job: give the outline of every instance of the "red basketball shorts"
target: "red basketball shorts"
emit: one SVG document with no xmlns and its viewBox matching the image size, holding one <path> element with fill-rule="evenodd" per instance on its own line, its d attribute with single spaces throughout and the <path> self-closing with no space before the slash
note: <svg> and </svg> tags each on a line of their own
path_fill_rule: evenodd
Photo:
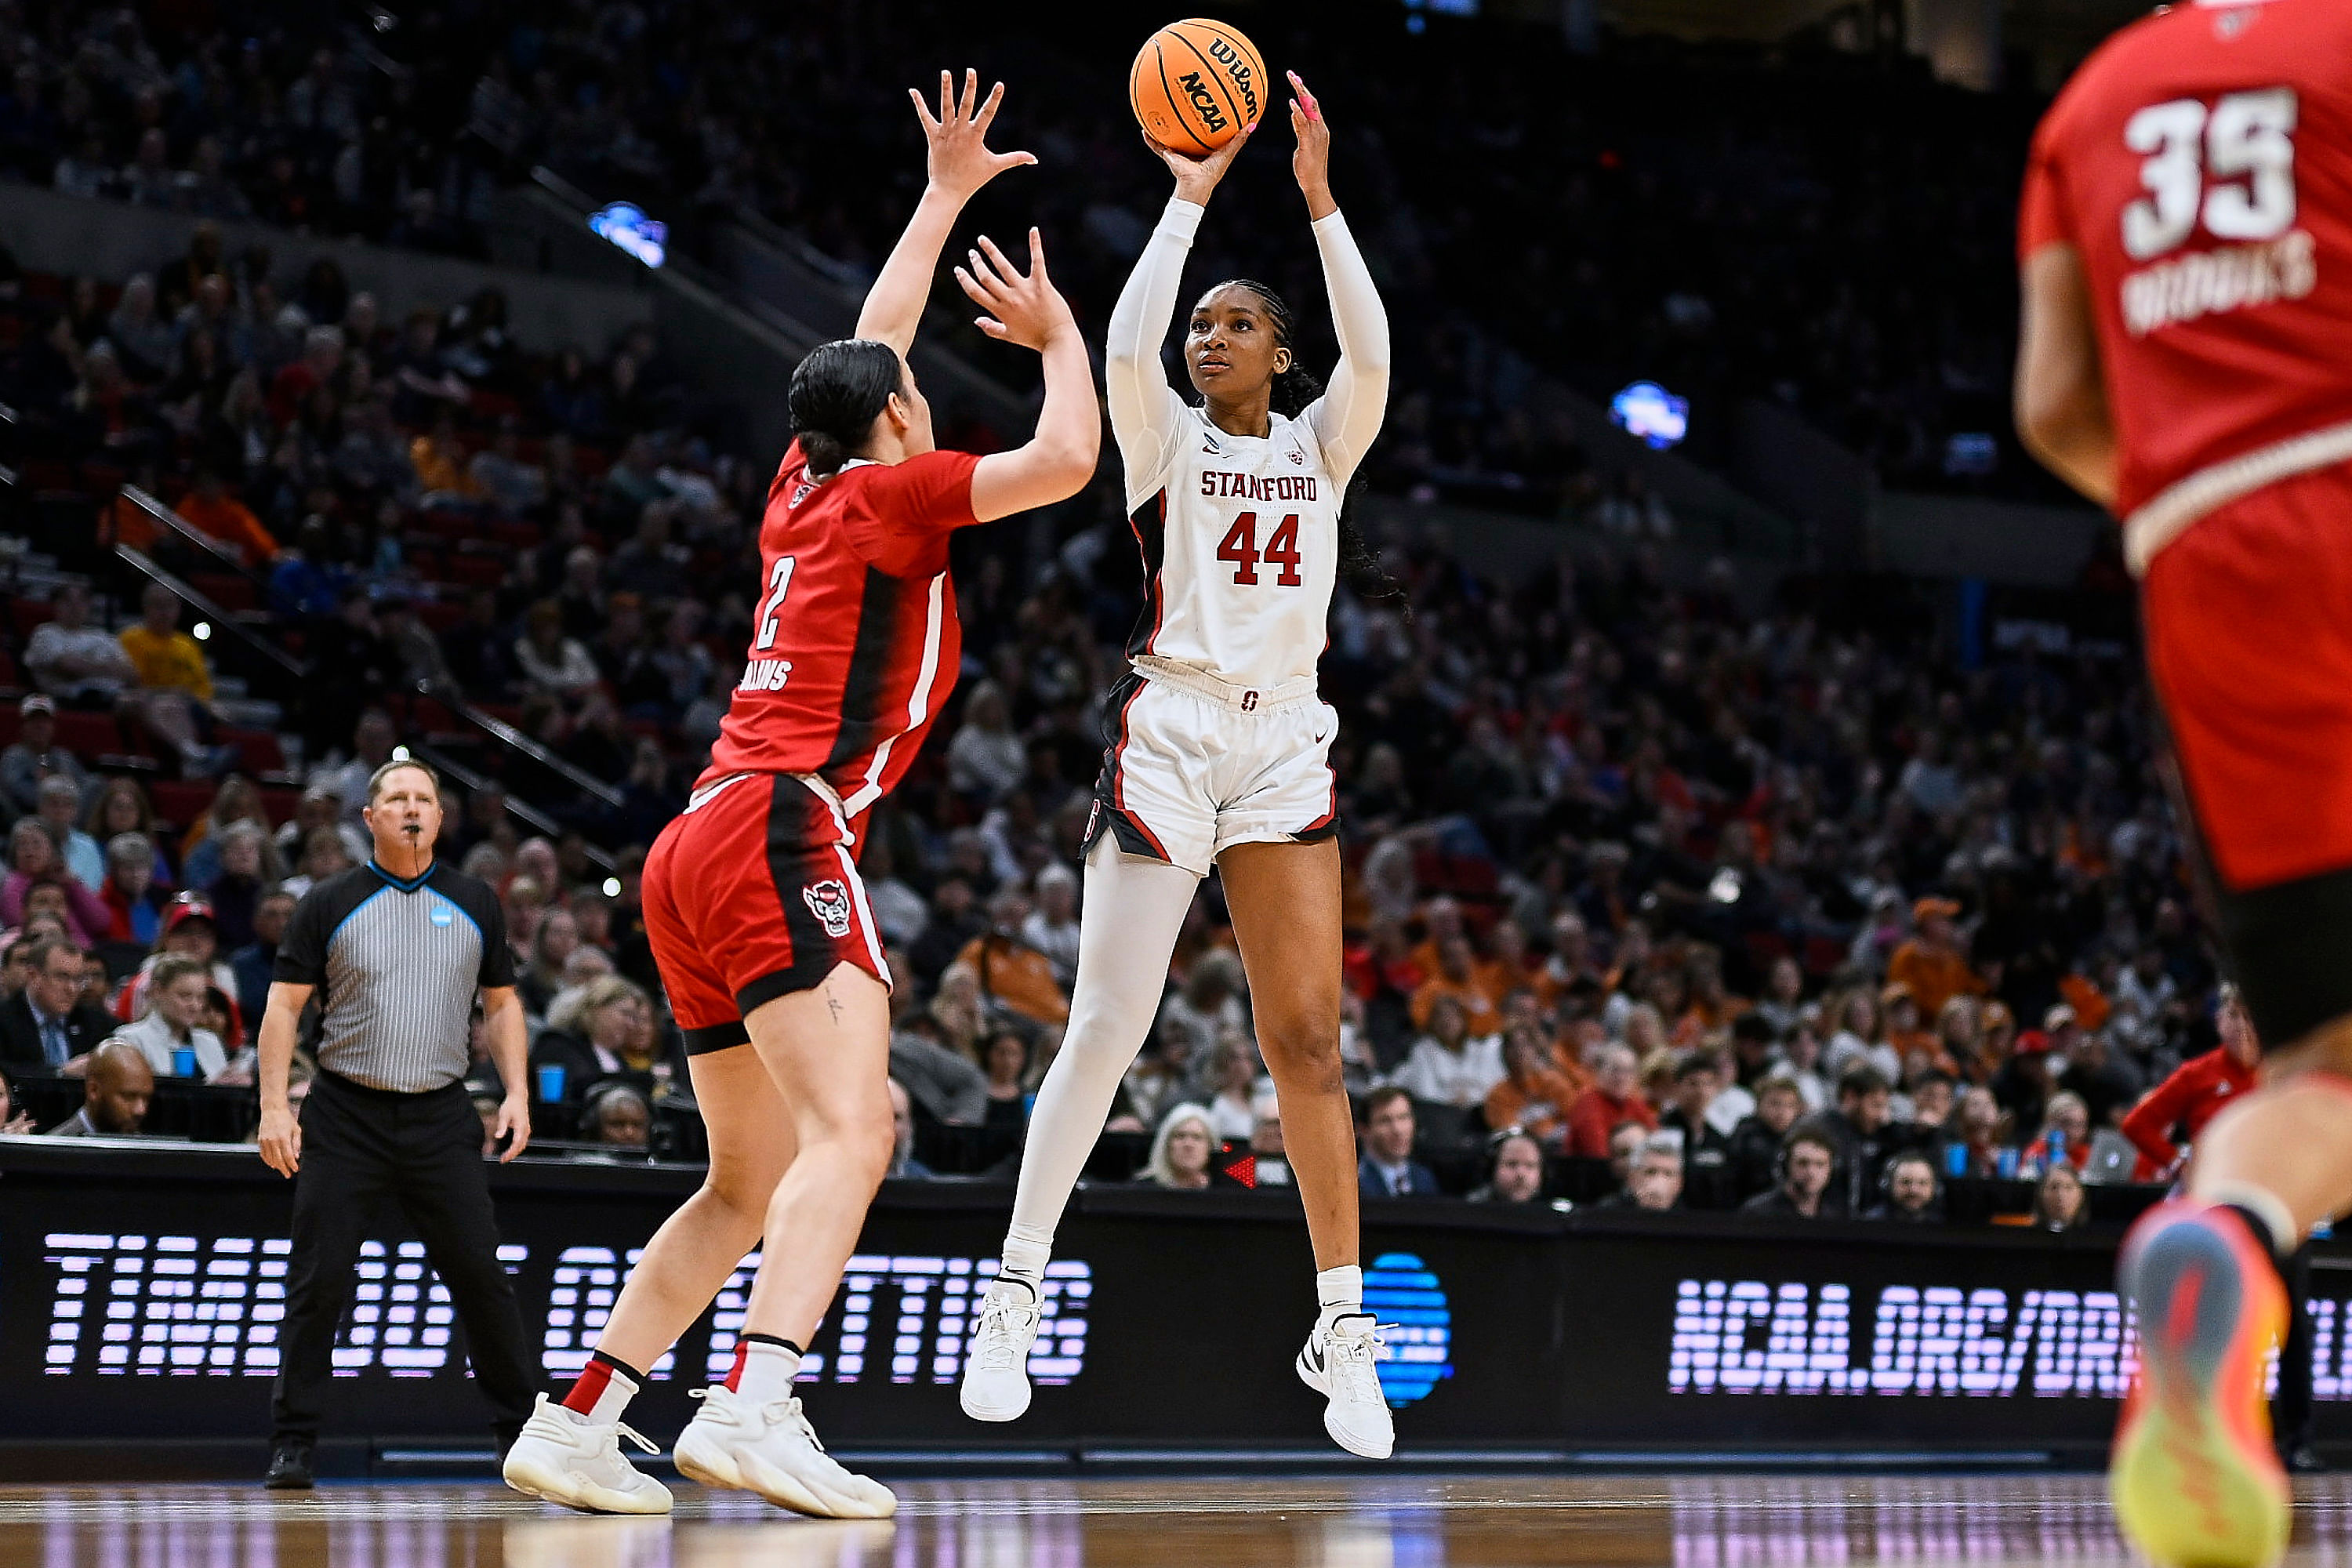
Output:
<svg viewBox="0 0 2352 1568">
<path fill-rule="evenodd" d="M 2212 879 L 2224 944 L 2264 1044 L 2276 1049 L 2352 1008 L 2352 471 L 2339 466 L 2294 476 L 2243 497 L 2202 518 L 2155 555 L 2141 585 L 2149 668 L 2165 712 L 2192 818 Z"/>
<path fill-rule="evenodd" d="M 747 773 L 698 789 L 685 812 L 665 827 L 647 857 L 642 877 L 642 902 L 651 949 L 689 1055 L 749 1043 L 742 1018 L 767 1000 L 816 987 L 839 963 L 849 963 L 889 984 L 889 973 L 861 879 L 850 853 L 852 835 L 835 803 L 797 775 Z"/>
</svg>

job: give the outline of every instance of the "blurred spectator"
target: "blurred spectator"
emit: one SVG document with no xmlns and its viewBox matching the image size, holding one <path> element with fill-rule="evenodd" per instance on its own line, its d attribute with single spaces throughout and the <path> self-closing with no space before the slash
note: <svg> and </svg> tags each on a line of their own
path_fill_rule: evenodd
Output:
<svg viewBox="0 0 2352 1568">
<path fill-rule="evenodd" d="M 42 780 L 37 793 L 37 809 L 40 819 L 50 826 L 54 841 L 62 847 L 64 868 L 77 884 L 93 895 L 102 887 L 105 878 L 104 850 L 99 839 L 81 827 L 82 803 L 90 794 L 69 784 L 64 777 Z"/>
<path fill-rule="evenodd" d="M 49 938 L 18 943 L 28 969 L 24 988 L 0 1004 L 0 1061 L 17 1072 L 57 1072 L 89 1053 L 115 1031 L 116 1020 L 103 1010 L 81 1002 L 83 962 L 80 951 L 66 939 Z"/>
<path fill-rule="evenodd" d="M 207 984 L 233 999 L 237 992 L 236 971 L 223 955 L 218 918 L 214 906 L 205 896 L 193 891 L 178 894 L 164 907 L 160 932 L 153 950 L 121 991 L 116 1016 L 127 1021 L 145 1016 L 153 975 L 159 964 L 171 958 L 183 958 L 197 964 L 205 973 Z"/>
<path fill-rule="evenodd" d="M 1813 1218 L 1836 1215 L 1843 1212 L 1832 1187 L 1836 1161 L 1836 1147 L 1828 1135 L 1806 1126 L 1799 1126 L 1783 1141 L 1776 1184 L 1772 1189 L 1748 1200 L 1741 1206 L 1742 1213 L 1772 1216 Z"/>
<path fill-rule="evenodd" d="M 2030 1173 L 2041 1171 L 2056 1163 L 2063 1163 L 2079 1174 L 2087 1165 L 2092 1150 L 2091 1125 L 2087 1108 L 2080 1096 L 2064 1090 L 2050 1097 L 2042 1131 L 2023 1150 L 2021 1166 Z"/>
<path fill-rule="evenodd" d="M 66 707 L 110 710 L 128 699 L 141 674 L 118 637 L 89 623 L 90 601 L 88 590 L 76 583 L 60 585 L 52 601 L 53 616 L 36 627 L 26 647 L 25 662 L 43 691 Z"/>
<path fill-rule="evenodd" d="M 1210 1164 L 1218 1142 L 1204 1108 L 1190 1103 L 1174 1106 L 1162 1118 L 1140 1180 L 1168 1189 L 1200 1190 L 1212 1184 Z"/>
<path fill-rule="evenodd" d="M 1365 1100 L 1359 1177 L 1361 1193 L 1373 1196 L 1434 1196 L 1440 1192 L 1434 1174 L 1412 1158 L 1416 1130 L 1412 1100 L 1405 1090 L 1392 1086 L 1374 1089 Z"/>
<path fill-rule="evenodd" d="M 1697 1191 L 1702 1203 L 1728 1180 L 1732 1140 L 1714 1124 L 1708 1113 L 1719 1093 L 1723 1077 L 1719 1058 L 1702 1049 L 1688 1052 L 1675 1068 L 1673 1103 L 1659 1114 L 1658 1130 L 1679 1134 L 1684 1164 L 1683 1184 Z"/>
<path fill-rule="evenodd" d="M 1914 935 L 1895 951 L 1887 964 L 1886 981 L 1906 986 L 1923 1018 L 1936 1018 L 1952 996 L 1980 994 L 1986 986 L 1964 955 L 1954 922 L 1961 911 L 1958 903 L 1948 899 L 1930 897 L 1917 900 L 1913 909 Z"/>
<path fill-rule="evenodd" d="M 141 1047 L 126 1040 L 110 1039 L 101 1042 L 87 1058 L 84 1106 L 69 1119 L 47 1130 L 47 1136 L 74 1138 L 137 1136 L 142 1131 L 154 1090 L 154 1075 Z"/>
<path fill-rule="evenodd" d="M 1781 1150 L 1787 1135 L 1804 1112 L 1804 1099 L 1794 1079 L 1784 1073 L 1775 1073 L 1760 1080 L 1756 1088 L 1757 1110 L 1734 1131 L 1729 1156 L 1735 1193 L 1741 1201 L 1768 1191 L 1777 1184 Z"/>
<path fill-rule="evenodd" d="M 1213 1133 L 1222 1142 L 1244 1142 L 1251 1136 L 1256 1122 L 1256 1091 L 1260 1068 L 1255 1044 L 1239 1031 L 1229 1031 L 1213 1047 L 1204 1087 L 1211 1091 L 1206 1105 Z"/>
<path fill-rule="evenodd" d="M 1944 1170 L 1950 1173 L 1988 1180 L 2000 1175 L 2000 1107 L 1988 1089 L 1972 1087 L 1961 1094 L 1939 1146 Z M 1952 1150 L 1963 1150 L 1958 1168 L 1954 1169 Z"/>
<path fill-rule="evenodd" d="M 983 1057 L 988 1103 L 984 1118 L 985 1125 L 1017 1130 L 1026 1125 L 1032 1096 L 1028 1081 L 1029 1047 L 1022 1033 L 1013 1028 L 1000 1028 L 989 1035 Z"/>
<path fill-rule="evenodd" d="M 213 466 L 199 466 L 195 472 L 194 489 L 173 508 L 182 520 L 200 532 L 234 550 L 247 567 L 258 567 L 273 561 L 278 551 L 278 542 L 244 502 L 229 492 L 224 476 Z"/>
<path fill-rule="evenodd" d="M 252 921 L 252 941 L 229 953 L 229 965 L 236 982 L 236 994 L 242 1016 L 257 1026 L 262 1016 L 275 968 L 278 947 L 298 900 L 296 895 L 280 887 L 266 893 L 256 902 Z"/>
<path fill-rule="evenodd" d="M 2082 1180 L 2070 1165 L 2060 1163 L 2050 1166 L 2039 1180 L 2031 1222 L 2036 1229 L 2062 1231 L 2078 1227 L 2086 1218 L 2086 1196 Z"/>
<path fill-rule="evenodd" d="M 138 1047 L 156 1077 L 173 1076 L 209 1079 L 221 1072 L 229 1059 L 220 1037 L 199 1024 L 212 986 L 205 966 L 192 959 L 174 956 L 159 961 L 150 977 L 147 1012 L 136 1022 L 120 1028 L 114 1037 Z M 192 1052 L 193 1072 L 184 1072 L 174 1058 L 179 1051 Z"/>
<path fill-rule="evenodd" d="M 1558 1145 L 1565 1132 L 1567 1113 L 1581 1089 L 1560 1069 L 1535 1025 L 1517 1022 L 1507 1029 L 1503 1041 L 1504 1077 L 1490 1091 L 1484 1105 L 1486 1124 L 1496 1131 L 1517 1130 L 1529 1134 L 1541 1145 Z"/>
<path fill-rule="evenodd" d="M 1598 1206 L 1663 1211 L 1679 1208 L 1685 1186 L 1685 1152 L 1681 1142 L 1670 1133 L 1663 1131 L 1645 1135 L 1632 1157 L 1622 1188 Z"/>
<path fill-rule="evenodd" d="M 1478 1039 L 1491 1038 L 1500 1030 L 1502 1020 L 1495 1000 L 1489 995 L 1474 962 L 1474 951 L 1467 936 L 1456 932 L 1435 943 L 1435 960 L 1428 977 L 1412 996 L 1412 1016 L 1417 1026 L 1433 1032 L 1433 1018 L 1441 1001 L 1455 1003 L 1464 1015 L 1464 1033 Z"/>
<path fill-rule="evenodd" d="M 1864 1217 L 1904 1224 L 1942 1224 L 1944 1219 L 1941 1182 L 1931 1156 L 1917 1151 L 1906 1151 L 1889 1161 L 1882 1182 L 1883 1197 Z"/>
<path fill-rule="evenodd" d="M 1025 941 L 1021 933 L 1030 913 L 1028 902 L 1016 887 L 1003 888 L 989 900 L 990 929 L 969 942 L 956 957 L 955 963 L 972 971 L 982 995 L 1040 1025 L 1059 1026 L 1068 1022 L 1069 1000 L 1059 985 L 1051 959 Z"/>
<path fill-rule="evenodd" d="M 0 1069 L 0 1136 L 21 1136 L 34 1134 L 37 1130 L 30 1113 L 20 1107 L 16 1100 L 14 1086 L 6 1071 Z"/>
<path fill-rule="evenodd" d="M 1036 905 L 1021 928 L 1024 942 L 1048 958 L 1059 988 L 1066 994 L 1076 979 L 1080 927 L 1076 913 L 1078 879 L 1066 866 L 1053 864 L 1039 871 L 1034 880 Z"/>
<path fill-rule="evenodd" d="M 564 998 L 551 1008 L 547 1026 L 532 1043 L 530 1060 L 534 1072 L 544 1064 L 564 1068 L 565 1098 L 579 1103 L 601 1081 L 625 1074 L 650 1074 L 655 1058 L 635 1051 L 638 1011 L 650 1006 L 646 994 L 635 982 L 609 973 Z"/>
<path fill-rule="evenodd" d="M 1518 1205 L 1540 1203 L 1544 1182 L 1544 1153 L 1538 1140 L 1525 1132 L 1507 1131 L 1497 1133 L 1490 1142 L 1487 1177 L 1484 1184 L 1468 1194 L 1469 1201 Z"/>
<path fill-rule="evenodd" d="M 963 721 L 948 747 L 947 761 L 951 787 L 963 794 L 990 804 L 1021 784 L 1027 773 L 1027 744 L 1010 728 L 1010 710 L 1003 689 L 994 680 L 983 679 L 974 684 L 965 700 Z"/>
<path fill-rule="evenodd" d="M 629 1083 L 614 1081 L 600 1085 L 588 1095 L 582 1117 L 581 1133 L 584 1141 L 594 1144 L 642 1152 L 649 1148 L 651 1131 L 651 1108 L 644 1093 Z"/>
<path fill-rule="evenodd" d="M 35 693 L 24 697 L 18 704 L 19 726 L 17 739 L 0 753 L 0 790 L 13 812 L 27 815 L 40 810 L 40 788 L 47 780 L 57 777 L 74 791 L 77 801 L 89 791 L 89 775 L 71 752 L 56 743 L 56 701 L 46 694 Z"/>
<path fill-rule="evenodd" d="M 1650 1131 L 1657 1127 L 1657 1112 L 1638 1088 L 1639 1062 L 1631 1047 L 1612 1043 L 1598 1049 L 1591 1058 L 1594 1079 L 1570 1108 L 1565 1152 L 1581 1158 L 1607 1158 L 1612 1130 L 1629 1120 Z"/>
<path fill-rule="evenodd" d="M 2226 1105 L 2256 1088 L 2262 1045 L 2233 987 L 2225 987 L 2215 1019 L 2220 1047 L 2183 1063 L 2133 1107 L 2121 1122 L 2121 1131 L 2141 1154 L 2133 1179 L 2139 1181 L 2168 1180 L 2175 1173 L 2203 1126 Z"/>
<path fill-rule="evenodd" d="M 992 1112 L 989 1077 L 979 1067 L 919 1033 L 901 1028 L 892 1033 L 889 1049 L 891 1079 L 919 1102 L 934 1120 L 951 1125 L 981 1125 Z"/>
<path fill-rule="evenodd" d="M 35 889 L 45 885 L 57 889 L 74 935 L 84 945 L 105 935 L 113 917 L 104 900 L 68 877 L 58 847 L 58 838 L 53 824 L 46 816 L 20 818 L 9 832 L 10 871 L 5 881 L 0 881 L 0 924 L 21 925 L 26 918 Z"/>
<path fill-rule="evenodd" d="M 1172 1020 L 1186 1029 L 1196 1049 L 1220 1037 L 1228 1029 L 1245 1029 L 1248 1022 L 1240 998 L 1244 989 L 1244 971 L 1237 956 L 1229 951 L 1217 950 L 1199 956 L 1185 974 L 1181 985 L 1162 1002 L 1158 1021 L 1162 1033 Z"/>
<path fill-rule="evenodd" d="M 2067 1051 L 2067 1067 L 2057 1081 L 2063 1089 L 2084 1103 L 2090 1128 L 2105 1128 L 2117 1125 L 2124 1111 L 2138 1100 L 2146 1085 L 2142 1075 L 2125 1054 L 2111 1048 L 2108 1031 L 2078 1033 Z"/>
<path fill-rule="evenodd" d="M 207 746 L 201 737 L 210 723 L 208 710 L 215 694 L 211 672 L 197 641 L 179 627 L 182 607 L 178 595 L 159 583 L 150 584 L 142 595 L 142 619 L 119 634 L 121 647 L 136 673 L 142 698 L 134 711 L 152 734 L 176 750 L 187 773 L 214 773 L 235 759 L 233 750 Z"/>
<path fill-rule="evenodd" d="M 139 833 L 124 832 L 109 838 L 106 845 L 108 876 L 100 896 L 110 915 L 106 929 L 95 934 L 102 941 L 131 944 L 142 949 L 152 947 L 160 933 L 163 894 L 154 885 L 155 847 L 150 839 Z"/>
<path fill-rule="evenodd" d="M 1491 1091 L 1507 1078 L 1501 1040 L 1496 1035 L 1469 1036 L 1469 1012 L 1455 995 L 1444 994 L 1434 996 L 1424 1015 L 1426 1033 L 1420 1037 L 1390 1081 L 1407 1091 L 1419 1103 L 1463 1111 L 1484 1107 Z"/>
<path fill-rule="evenodd" d="M 893 1077 L 888 1085 L 894 1117 L 894 1151 L 892 1162 L 886 1174 L 888 1179 L 909 1180 L 930 1180 L 935 1173 L 913 1155 L 914 1130 L 911 1104 L 907 1089 Z"/>
<path fill-rule="evenodd" d="M 1915 1141 L 1911 1128 L 1892 1121 L 1892 1089 L 1889 1081 L 1873 1066 L 1859 1064 L 1848 1068 L 1839 1079 L 1835 1109 L 1813 1114 L 1805 1124 L 1825 1135 L 1835 1152 L 1840 1189 L 1835 1195 L 1840 1212 L 1860 1215 L 1876 1200 L 1885 1166 L 1893 1153 Z"/>
<path fill-rule="evenodd" d="M 2038 1131 L 2044 1121 L 2045 1106 L 2054 1089 L 2051 1069 L 2052 1042 L 2047 1033 L 2031 1029 L 2019 1037 L 2009 1058 L 1993 1076 L 1989 1087 L 1995 1100 L 2021 1135 Z"/>
</svg>

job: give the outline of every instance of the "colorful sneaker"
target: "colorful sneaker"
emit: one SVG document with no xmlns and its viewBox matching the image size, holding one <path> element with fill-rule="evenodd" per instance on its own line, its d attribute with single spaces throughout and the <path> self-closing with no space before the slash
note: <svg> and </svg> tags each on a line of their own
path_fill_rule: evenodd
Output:
<svg viewBox="0 0 2352 1568">
<path fill-rule="evenodd" d="M 2245 1226 L 2225 1209 L 2169 1201 L 2145 1215 L 2126 1240 L 2119 1268 L 2119 1288 L 2138 1314 L 2139 1369 L 2118 1429 L 2109 1472 L 2109 1494 L 2123 1532 L 2160 1568 L 2263 1568 L 2284 1554 L 2290 1530 L 2291 1488 L 2273 1445 L 2264 1384 L 2269 1356 L 2284 1339 L 2288 1305 L 2277 1269 Z"/>
<path fill-rule="evenodd" d="M 596 1422 L 541 1395 L 502 1465 L 502 1476 L 509 1486 L 524 1494 L 587 1512 L 662 1516 L 671 1512 L 673 1499 L 667 1487 L 635 1469 L 620 1451 L 620 1439 L 625 1436 L 646 1453 L 657 1453 L 656 1446 L 620 1422 Z"/>
<path fill-rule="evenodd" d="M 1393 1421 L 1377 1374 L 1378 1352 L 1383 1345 L 1372 1313 L 1351 1313 L 1336 1318 L 1328 1331 L 1319 1324 L 1296 1359 L 1295 1367 L 1303 1382 L 1328 1399 L 1324 1420 L 1327 1431 L 1340 1447 L 1360 1457 L 1380 1459 L 1391 1458 L 1394 1444 Z"/>
<path fill-rule="evenodd" d="M 961 1409 L 973 1419 L 994 1422 L 1012 1421 L 1026 1412 L 1033 1392 L 1025 1372 L 1029 1352 L 1042 1324 L 1042 1304 L 1036 1288 L 1019 1277 L 1001 1275 L 984 1292 L 976 1323 L 968 1338 L 960 1395 Z"/>
<path fill-rule="evenodd" d="M 672 1456 L 681 1474 L 709 1485 L 751 1490 L 777 1506 L 816 1517 L 845 1519 L 882 1519 L 895 1514 L 897 1499 L 882 1484 L 847 1470 L 827 1454 L 812 1429 L 797 1396 L 755 1405 L 720 1384 L 693 1393 L 703 1405 L 675 1444 Z"/>
</svg>

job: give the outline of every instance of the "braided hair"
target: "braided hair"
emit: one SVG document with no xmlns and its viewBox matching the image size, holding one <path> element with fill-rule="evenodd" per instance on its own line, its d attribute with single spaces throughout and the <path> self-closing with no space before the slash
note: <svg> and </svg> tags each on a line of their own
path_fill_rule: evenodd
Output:
<svg viewBox="0 0 2352 1568">
<path fill-rule="evenodd" d="M 1405 586 L 1382 566 L 1378 556 L 1350 519 L 1356 500 L 1365 485 L 1360 471 L 1343 492 L 1338 521 L 1338 574 L 1363 601 L 1407 606 Z M 1296 318 L 1289 305 L 1268 285 L 1252 279 L 1235 278 L 1217 286 L 1245 288 L 1260 297 L 1272 321 L 1276 348 L 1290 351 L 1291 367 L 1276 374 L 1270 385 L 1270 409 L 1288 418 L 1298 418 L 1324 392 L 1323 382 L 1301 366 L 1294 343 Z"/>
</svg>

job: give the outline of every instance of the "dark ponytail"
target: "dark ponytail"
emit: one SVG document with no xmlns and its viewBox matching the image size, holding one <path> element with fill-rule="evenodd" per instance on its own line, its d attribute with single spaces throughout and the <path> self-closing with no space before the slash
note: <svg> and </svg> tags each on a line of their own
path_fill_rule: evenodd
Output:
<svg viewBox="0 0 2352 1568">
<path fill-rule="evenodd" d="M 1356 500 L 1366 486 L 1360 469 L 1343 494 L 1338 521 L 1338 576 L 1360 598 L 1369 603 L 1392 604 L 1411 616 L 1406 587 L 1382 566 L 1378 555 L 1352 521 Z M 1270 411 L 1295 420 L 1325 392 L 1321 381 L 1300 365 L 1293 344 L 1295 319 L 1286 302 L 1266 284 L 1249 279 L 1234 279 L 1218 286 L 1247 288 L 1262 299 L 1273 321 L 1277 348 L 1291 351 L 1292 367 L 1275 375 L 1270 386 Z"/>
<path fill-rule="evenodd" d="M 871 340 L 845 339 L 820 344 L 803 358 L 793 374 L 789 395 L 790 419 L 811 473 L 820 479 L 830 477 L 868 440 L 874 423 L 904 383 L 899 357 L 889 345 Z"/>
</svg>

